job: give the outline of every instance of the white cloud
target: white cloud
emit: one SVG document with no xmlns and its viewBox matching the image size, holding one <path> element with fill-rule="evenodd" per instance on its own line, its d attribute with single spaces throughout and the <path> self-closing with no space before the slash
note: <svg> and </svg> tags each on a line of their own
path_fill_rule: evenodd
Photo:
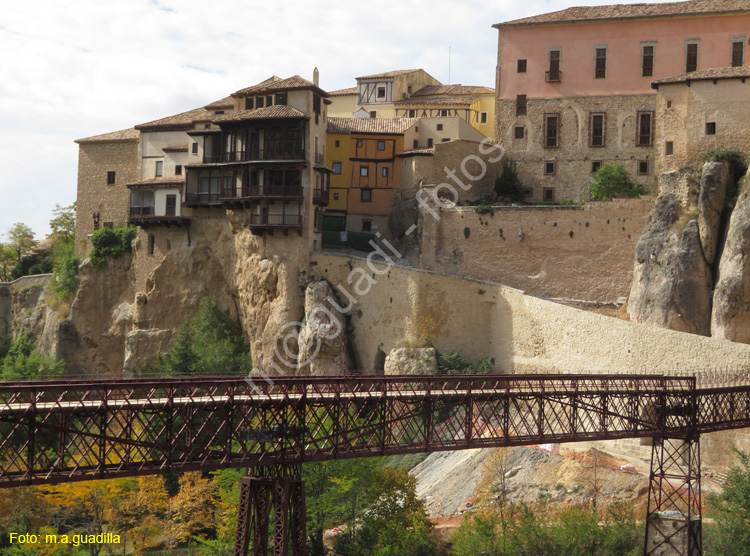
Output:
<svg viewBox="0 0 750 556">
<path fill-rule="evenodd" d="M 104 2 L 96 0 L 31 0 L 4 4 L 0 30 L 0 131 L 0 234 L 19 220 L 31 226 L 39 237 L 44 236 L 54 203 L 69 204 L 76 198 L 77 150 L 74 139 L 121 129 L 207 104 L 275 74 L 283 77 L 298 74 L 311 79 L 313 67 L 321 69 L 321 87 L 331 90 L 352 86 L 356 76 L 394 69 L 421 68 L 445 83 L 448 79 L 448 50 L 451 46 L 451 82 L 494 86 L 497 34 L 490 26 L 498 22 L 564 8 L 571 4 L 564 0 L 432 0 L 386 1 L 373 10 L 366 4 L 293 0 L 282 3 L 235 0 L 130 0 L 126 2 Z M 582 1 L 574 4 L 603 4 L 607 1 Z"/>
</svg>

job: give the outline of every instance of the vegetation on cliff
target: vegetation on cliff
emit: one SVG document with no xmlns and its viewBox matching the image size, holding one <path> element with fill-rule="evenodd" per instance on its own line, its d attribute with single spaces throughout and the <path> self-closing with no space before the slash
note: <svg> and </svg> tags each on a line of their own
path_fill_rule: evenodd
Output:
<svg viewBox="0 0 750 556">
<path fill-rule="evenodd" d="M 116 259 L 132 249 L 131 244 L 136 235 L 136 228 L 130 227 L 125 228 L 105 228 L 94 231 L 91 236 L 91 240 L 93 247 L 89 254 L 89 259 L 93 268 L 104 268 L 108 258 Z"/>
<path fill-rule="evenodd" d="M 623 165 L 607 164 L 600 167 L 593 175 L 593 181 L 590 186 L 591 195 L 591 199 L 597 201 L 608 201 L 614 198 L 636 198 L 649 192 L 642 186 L 633 182 Z"/>
<path fill-rule="evenodd" d="M 5 381 L 51 379 L 61 375 L 64 370 L 64 362 L 49 358 L 42 357 L 37 350 L 33 339 L 23 331 L 10 345 L 7 340 L 0 339 L 0 380 Z"/>
</svg>

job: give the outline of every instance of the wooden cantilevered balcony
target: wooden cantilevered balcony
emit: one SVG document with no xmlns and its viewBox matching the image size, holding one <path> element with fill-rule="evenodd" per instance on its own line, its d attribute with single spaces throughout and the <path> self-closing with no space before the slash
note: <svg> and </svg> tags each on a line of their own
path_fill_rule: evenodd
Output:
<svg viewBox="0 0 750 556">
<path fill-rule="evenodd" d="M 329 203 L 330 195 L 330 191 L 328 187 L 315 187 L 313 194 L 313 203 L 319 206 L 327 206 Z"/>
<path fill-rule="evenodd" d="M 552 83 L 561 82 L 561 78 L 562 72 L 559 70 L 551 70 L 545 72 L 545 79 L 547 83 Z"/>
<path fill-rule="evenodd" d="M 264 149 L 255 149 L 239 151 L 232 151 L 215 154 L 204 154 L 203 161 L 204 164 L 263 161 L 298 161 L 305 160 L 306 152 L 300 145 L 280 145 L 275 143 L 268 146 Z"/>
<path fill-rule="evenodd" d="M 169 210 L 169 206 L 166 214 L 160 215 L 156 215 L 153 206 L 130 206 L 128 224 L 132 226 L 139 226 L 145 229 L 154 226 L 181 226 L 189 223 L 190 219 L 175 215 L 175 210 Z"/>
<path fill-rule="evenodd" d="M 252 185 L 247 187 L 237 188 L 226 188 L 222 189 L 221 200 L 225 206 L 230 206 L 256 203 L 262 201 L 302 201 L 304 194 L 302 187 L 299 185 Z"/>
<path fill-rule="evenodd" d="M 202 193 L 188 192 L 185 196 L 185 204 L 190 207 L 213 206 L 217 206 L 221 205 L 220 193 Z"/>
<path fill-rule="evenodd" d="M 285 233 L 290 229 L 296 229 L 301 235 L 302 229 L 302 214 L 264 214 L 251 214 L 249 226 L 252 233 L 257 235 L 266 232 L 272 232 L 277 229 L 283 230 Z"/>
</svg>

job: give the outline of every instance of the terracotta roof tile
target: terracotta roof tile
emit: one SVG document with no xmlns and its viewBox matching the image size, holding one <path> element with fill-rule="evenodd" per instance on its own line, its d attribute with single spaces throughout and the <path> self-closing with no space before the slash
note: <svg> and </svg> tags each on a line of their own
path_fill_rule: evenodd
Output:
<svg viewBox="0 0 750 556">
<path fill-rule="evenodd" d="M 658 89 L 658 85 L 676 83 L 681 83 L 689 81 L 735 79 L 746 78 L 750 78 L 750 67 L 726 67 L 722 68 L 709 68 L 652 81 L 652 86 Z"/>
<path fill-rule="evenodd" d="M 133 128 L 127 129 L 89 137 L 75 140 L 75 143 L 81 144 L 82 143 L 107 142 L 118 142 L 135 141 L 140 138 L 140 132 Z"/>
<path fill-rule="evenodd" d="M 242 89 L 232 94 L 232 97 L 256 95 L 270 93 L 278 91 L 301 90 L 307 89 L 314 90 L 326 98 L 328 94 L 310 81 L 295 74 L 295 76 L 285 79 L 275 76 L 253 86 Z"/>
<path fill-rule="evenodd" d="M 339 96 L 354 95 L 358 94 L 357 87 L 352 87 L 344 89 L 329 92 L 330 97 L 331 96 Z"/>
<path fill-rule="evenodd" d="M 150 131 L 159 130 L 163 131 L 172 130 L 179 130 L 192 129 L 196 122 L 209 122 L 218 117 L 210 110 L 202 107 L 164 118 L 134 126 L 138 130 Z"/>
<path fill-rule="evenodd" d="M 250 110 L 244 110 L 216 117 L 214 121 L 216 123 L 235 122 L 259 119 L 276 119 L 299 118 L 304 118 L 309 119 L 309 117 L 302 112 L 290 106 L 276 105 L 273 106 Z"/>
<path fill-rule="evenodd" d="M 482 86 L 464 86 L 460 84 L 456 84 L 454 85 L 431 85 L 423 87 L 411 95 L 411 98 L 425 96 L 448 95 L 464 96 L 490 94 L 495 95 L 495 90 L 491 88 Z"/>
<path fill-rule="evenodd" d="M 518 26 L 569 23 L 603 20 L 653 18 L 688 15 L 722 14 L 726 13 L 750 11 L 750 0 L 687 0 L 689 1 L 647 4 L 622 4 L 599 6 L 571 7 L 564 10 L 548 13 L 497 24 L 492 27 Z"/>
<path fill-rule="evenodd" d="M 333 134 L 365 133 L 368 134 L 402 134 L 419 120 L 415 118 L 400 118 L 388 119 L 376 118 L 372 119 L 364 118 L 350 118 L 328 117 L 327 132 Z"/>
<path fill-rule="evenodd" d="M 184 176 L 173 176 L 175 177 L 161 178 L 155 178 L 127 184 L 127 188 L 163 188 L 168 187 L 175 188 L 173 187 L 184 185 L 185 181 Z"/>
<path fill-rule="evenodd" d="M 419 106 L 424 105 L 449 105 L 453 106 L 458 105 L 465 106 L 469 106 L 478 100 L 478 97 L 445 96 L 428 96 L 416 97 L 412 96 L 395 102 L 394 104 L 399 105 Z"/>
<path fill-rule="evenodd" d="M 382 73 L 359 77 L 355 78 L 358 80 L 375 79 L 390 78 L 402 75 L 421 71 L 425 71 L 421 69 L 396 70 Z"/>
<path fill-rule="evenodd" d="M 214 111 L 219 110 L 234 109 L 234 99 L 230 96 L 208 104 L 204 108 L 207 110 Z"/>
<path fill-rule="evenodd" d="M 416 156 L 429 156 L 434 155 L 435 150 L 433 146 L 428 148 L 420 148 L 407 150 L 396 154 L 397 157 Z"/>
</svg>

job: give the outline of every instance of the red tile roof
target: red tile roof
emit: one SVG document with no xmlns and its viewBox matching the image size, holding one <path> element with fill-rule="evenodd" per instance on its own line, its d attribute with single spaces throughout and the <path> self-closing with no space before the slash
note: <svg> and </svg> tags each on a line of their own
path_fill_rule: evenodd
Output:
<svg viewBox="0 0 750 556">
<path fill-rule="evenodd" d="M 81 144 L 82 143 L 107 142 L 118 142 L 137 141 L 140 137 L 140 132 L 133 128 L 127 129 L 89 137 L 75 140 L 75 143 Z"/>
<path fill-rule="evenodd" d="M 499 28 L 509 26 L 529 26 L 533 25 L 571 23 L 606 20 L 633 19 L 653 18 L 692 15 L 721 14 L 750 11 L 750 0 L 687 0 L 689 1 L 647 4 L 623 4 L 599 6 L 572 7 L 567 9 L 496 24 L 492 27 Z"/>
<path fill-rule="evenodd" d="M 421 71 L 425 71 L 420 68 L 419 69 L 399 70 L 391 71 L 382 73 L 359 77 L 355 78 L 358 80 L 381 79 L 386 79 L 391 78 L 402 75 Z"/>
<path fill-rule="evenodd" d="M 324 97 L 328 97 L 328 93 L 324 91 L 310 81 L 299 76 L 300 75 L 296 75 L 286 79 L 274 76 L 256 85 L 239 90 L 231 95 L 233 97 L 240 97 L 258 95 L 280 91 L 279 92 L 295 90 L 303 90 L 307 89 L 312 90 Z"/>
<path fill-rule="evenodd" d="M 453 106 L 459 105 L 462 106 L 469 106 L 478 100 L 478 97 L 444 96 L 428 96 L 416 97 L 412 96 L 395 102 L 394 104 L 401 106 L 403 105 L 414 106 L 430 105 Z"/>
<path fill-rule="evenodd" d="M 428 148 L 420 148 L 407 150 L 396 154 L 397 157 L 418 156 L 430 156 L 434 155 L 435 150 L 433 146 Z"/>
<path fill-rule="evenodd" d="M 330 97 L 331 96 L 341 96 L 354 95 L 358 94 L 357 87 L 352 87 L 344 89 L 329 92 Z"/>
<path fill-rule="evenodd" d="M 681 83 L 690 81 L 715 80 L 750 78 L 750 67 L 726 67 L 722 68 L 709 68 L 652 81 L 652 86 L 657 89 L 659 85 L 666 84 Z"/>
<path fill-rule="evenodd" d="M 495 95 L 495 89 L 482 86 L 464 86 L 460 84 L 452 85 L 429 85 L 420 89 L 411 95 L 411 97 L 431 96 L 442 95 L 455 95 L 459 96 L 482 95 L 486 94 L 489 95 Z"/>
<path fill-rule="evenodd" d="M 327 132 L 331 134 L 348 134 L 352 133 L 375 134 L 390 134 L 401 135 L 419 120 L 415 118 L 396 118 L 392 119 L 372 118 L 349 118 L 329 117 L 327 124 Z"/>
<path fill-rule="evenodd" d="M 230 96 L 208 104 L 204 108 L 207 110 L 212 110 L 214 111 L 219 110 L 234 109 L 234 99 Z"/>
<path fill-rule="evenodd" d="M 216 117 L 214 120 L 215 123 L 236 122 L 259 119 L 276 119 L 299 118 L 310 119 L 307 115 L 293 107 L 281 105 L 276 105 L 258 109 L 248 110 L 244 110 Z"/>
</svg>

